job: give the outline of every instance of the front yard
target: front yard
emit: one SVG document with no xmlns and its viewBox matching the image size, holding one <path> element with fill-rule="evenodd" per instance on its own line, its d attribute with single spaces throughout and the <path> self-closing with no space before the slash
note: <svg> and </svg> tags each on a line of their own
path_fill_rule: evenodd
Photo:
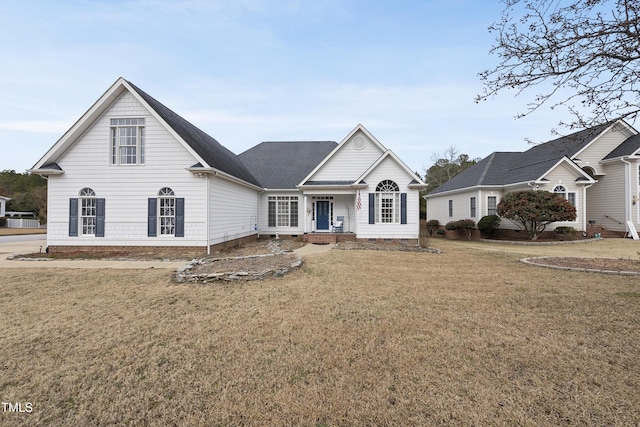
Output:
<svg viewBox="0 0 640 427">
<path fill-rule="evenodd" d="M 0 292 L 0 401 L 32 403 L 31 413 L 0 412 L 0 425 L 306 425 L 315 426 L 376 425 L 637 425 L 640 421 L 640 279 L 631 277 L 551 270 L 524 265 L 517 260 L 526 256 L 570 255 L 565 247 L 519 247 L 435 239 L 429 243 L 442 249 L 444 253 L 337 250 L 307 258 L 301 268 L 281 278 L 262 281 L 208 285 L 175 284 L 166 270 L 119 270 L 5 269 Z M 636 247 L 625 241 L 621 247 L 608 247 L 609 241 L 570 246 L 574 256 L 637 257 Z"/>
</svg>

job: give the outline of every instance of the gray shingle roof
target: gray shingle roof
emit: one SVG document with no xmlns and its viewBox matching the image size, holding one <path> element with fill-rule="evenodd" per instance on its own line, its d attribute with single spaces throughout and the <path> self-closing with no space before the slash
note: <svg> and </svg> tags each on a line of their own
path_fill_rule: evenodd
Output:
<svg viewBox="0 0 640 427">
<path fill-rule="evenodd" d="M 612 123 L 607 123 L 587 129 L 535 146 L 524 152 L 495 152 L 429 193 L 434 194 L 478 186 L 488 186 L 493 185 L 498 186 L 537 180 L 554 165 L 564 157 L 571 158 L 587 145 L 598 135 L 604 131 Z"/>
<path fill-rule="evenodd" d="M 615 149 L 606 156 L 605 156 L 603 160 L 607 160 L 624 156 L 628 156 L 632 155 L 637 152 L 640 148 L 640 135 L 636 135 L 631 137 L 626 140 Z"/>
<path fill-rule="evenodd" d="M 300 142 L 263 142 L 237 156 L 257 178 L 263 187 L 273 189 L 293 189 L 338 145 L 334 141 L 302 141 Z"/>
<path fill-rule="evenodd" d="M 223 146 L 213 138 L 174 112 L 130 82 L 129 84 L 162 118 L 209 166 L 229 174 L 246 182 L 260 186 L 260 183 L 235 154 Z"/>
</svg>

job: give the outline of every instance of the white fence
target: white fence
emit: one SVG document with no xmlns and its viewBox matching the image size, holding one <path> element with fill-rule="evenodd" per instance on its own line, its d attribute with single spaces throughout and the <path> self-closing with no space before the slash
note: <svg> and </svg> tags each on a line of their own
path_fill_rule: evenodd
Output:
<svg viewBox="0 0 640 427">
<path fill-rule="evenodd" d="M 46 225 L 41 225 L 37 219 L 21 219 L 7 218 L 7 228 L 41 228 L 46 229 Z"/>
</svg>

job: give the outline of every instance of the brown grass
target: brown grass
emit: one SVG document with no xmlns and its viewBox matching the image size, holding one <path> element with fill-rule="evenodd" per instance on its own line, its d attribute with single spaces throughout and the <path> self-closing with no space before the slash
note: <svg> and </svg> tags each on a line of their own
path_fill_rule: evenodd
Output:
<svg viewBox="0 0 640 427">
<path fill-rule="evenodd" d="M 637 425 L 640 421 L 640 281 L 636 278 L 534 268 L 516 261 L 524 255 L 553 255 L 557 250 L 434 240 L 429 245 L 443 248 L 444 254 L 370 251 L 333 251 L 307 258 L 301 269 L 278 280 L 207 286 L 172 284 L 166 271 L 4 269 L 0 295 L 0 399 L 4 402 L 33 402 L 32 414 L 0 413 L 0 425 L 307 425 L 312 426 L 387 425 Z M 574 252 L 604 252 L 600 242 L 586 249 L 574 245 Z"/>
</svg>

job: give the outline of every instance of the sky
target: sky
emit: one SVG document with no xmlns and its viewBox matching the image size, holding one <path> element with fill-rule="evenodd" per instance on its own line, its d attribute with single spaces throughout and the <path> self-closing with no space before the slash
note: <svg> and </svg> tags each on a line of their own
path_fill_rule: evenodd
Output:
<svg viewBox="0 0 640 427">
<path fill-rule="evenodd" d="M 564 117 L 546 107 L 523 119 L 515 119 L 532 98 L 507 92 L 477 105 L 473 99 L 483 88 L 477 73 L 497 65 L 498 57 L 488 54 L 495 38 L 486 28 L 499 18 L 503 7 L 499 0 L 163 0 L 41 0 L 5 1 L 0 9 L 0 147 L 0 169 L 24 172 L 35 164 L 120 76 L 125 78 L 238 154 L 263 141 L 341 140 L 360 123 L 413 170 L 421 173 L 452 146 L 460 154 L 482 158 L 494 151 L 521 151 L 531 148 L 527 138 L 540 143 L 555 138 L 551 131 Z"/>
</svg>

